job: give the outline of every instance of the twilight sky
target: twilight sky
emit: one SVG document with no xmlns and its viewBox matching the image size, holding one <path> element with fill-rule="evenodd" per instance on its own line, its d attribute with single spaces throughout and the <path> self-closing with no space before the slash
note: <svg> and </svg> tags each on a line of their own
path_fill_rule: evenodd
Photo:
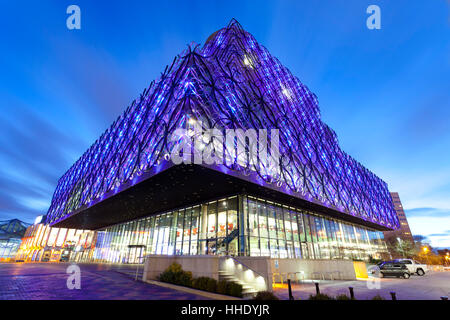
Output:
<svg viewBox="0 0 450 320">
<path fill-rule="evenodd" d="M 265 1 L 192 1 L 7 1 L 3 0 L 0 12 L 0 214 L 0 220 L 16 218 L 32 223 L 36 215 L 46 213 L 58 179 L 107 128 L 132 100 L 138 96 L 191 41 L 203 44 L 209 35 L 228 24 L 233 17 L 318 96 L 323 120 L 336 131 L 343 149 L 388 183 L 390 190 L 400 194 L 413 234 L 426 236 L 433 246 L 450 247 L 450 35 L 449 2 L 444 0 L 416 1 L 301 1 L 297 0 Z M 75 3 L 81 7 L 81 30 L 67 30 L 66 25 L 66 7 Z M 369 30 L 366 26 L 366 9 L 371 3 L 381 7 L 381 30 Z"/>
</svg>

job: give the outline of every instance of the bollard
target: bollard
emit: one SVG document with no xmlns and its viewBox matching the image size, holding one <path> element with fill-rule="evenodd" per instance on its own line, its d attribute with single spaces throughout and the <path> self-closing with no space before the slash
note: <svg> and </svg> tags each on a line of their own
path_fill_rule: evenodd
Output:
<svg viewBox="0 0 450 320">
<path fill-rule="evenodd" d="M 355 299 L 353 287 L 349 287 L 350 295 L 350 297 L 352 300 Z"/>
<path fill-rule="evenodd" d="M 392 299 L 393 300 L 397 300 L 396 295 L 396 293 L 394 292 L 390 292 Z"/>
<path fill-rule="evenodd" d="M 292 294 L 291 284 L 291 280 L 289 279 L 287 280 L 288 284 L 289 298 L 289 300 L 294 300 L 294 298 Z"/>
<path fill-rule="evenodd" d="M 441 296 L 441 298 L 440 296 L 441 300 L 448 300 L 448 297 L 446 296 Z"/>
<path fill-rule="evenodd" d="M 316 282 L 315 284 L 316 290 L 316 294 L 319 295 L 320 294 L 319 283 Z"/>
</svg>

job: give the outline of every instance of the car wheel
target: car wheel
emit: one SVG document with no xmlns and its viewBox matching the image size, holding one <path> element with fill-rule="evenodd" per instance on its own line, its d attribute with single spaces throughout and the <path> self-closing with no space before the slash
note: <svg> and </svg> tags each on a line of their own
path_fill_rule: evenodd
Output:
<svg viewBox="0 0 450 320">
<path fill-rule="evenodd" d="M 404 279 L 409 279 L 410 278 L 410 274 L 408 273 L 404 273 L 403 276 Z"/>
<path fill-rule="evenodd" d="M 416 273 L 418 274 L 416 275 L 422 276 L 426 273 L 422 270 L 424 269 L 418 269 Z"/>
</svg>

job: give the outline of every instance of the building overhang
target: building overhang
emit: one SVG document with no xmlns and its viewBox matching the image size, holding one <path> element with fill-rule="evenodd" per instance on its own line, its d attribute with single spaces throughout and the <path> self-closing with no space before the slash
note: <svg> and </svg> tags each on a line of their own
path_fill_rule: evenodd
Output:
<svg viewBox="0 0 450 320">
<path fill-rule="evenodd" d="M 191 205 L 226 196 L 238 194 L 246 194 L 251 195 L 294 207 L 320 213 L 327 216 L 382 231 L 392 230 L 387 227 L 340 211 L 332 207 L 327 207 L 310 199 L 303 199 L 296 194 L 292 194 L 274 184 L 269 184 L 251 174 L 246 176 L 241 173 L 222 166 L 210 166 L 189 164 L 175 165 L 165 161 L 158 167 L 151 171 L 146 173 L 112 191 L 86 206 L 84 206 L 50 225 L 58 227 L 97 230 L 112 225 Z"/>
</svg>

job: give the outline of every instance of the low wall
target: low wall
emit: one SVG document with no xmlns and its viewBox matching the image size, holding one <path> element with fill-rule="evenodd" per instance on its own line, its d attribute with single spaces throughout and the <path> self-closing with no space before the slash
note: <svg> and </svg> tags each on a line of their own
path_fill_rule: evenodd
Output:
<svg viewBox="0 0 450 320">
<path fill-rule="evenodd" d="M 156 280 L 158 276 L 174 262 L 180 264 L 183 270 L 192 272 L 193 277 L 197 277 L 206 276 L 218 280 L 219 260 L 219 256 L 207 256 L 203 255 L 195 256 L 178 256 L 156 255 L 149 255 L 146 259 L 144 266 L 143 280 Z"/>
<path fill-rule="evenodd" d="M 272 274 L 279 273 L 284 275 L 284 280 L 287 273 L 303 272 L 305 279 L 312 279 L 318 277 L 312 273 L 317 272 L 325 275 L 326 279 L 329 279 L 328 273 L 334 273 L 335 279 L 352 280 L 356 280 L 356 276 L 354 262 L 350 260 L 317 260 L 295 259 L 278 259 L 266 257 L 241 257 L 234 258 L 249 268 L 264 276 L 268 288 L 272 288 Z M 196 256 L 178 256 L 156 255 L 151 255 L 146 258 L 144 266 L 143 280 L 154 280 L 174 262 L 181 265 L 183 270 L 191 271 L 194 277 L 205 276 L 219 280 L 219 266 L 221 257 L 200 255 Z M 365 265 L 357 265 L 361 270 L 365 269 Z M 339 278 L 336 271 L 341 273 Z"/>
<path fill-rule="evenodd" d="M 243 256 L 239 256 L 237 257 L 233 257 L 237 260 L 252 269 L 261 274 L 267 275 L 271 273 L 271 269 L 270 258 L 268 257 L 253 257 Z"/>
</svg>

